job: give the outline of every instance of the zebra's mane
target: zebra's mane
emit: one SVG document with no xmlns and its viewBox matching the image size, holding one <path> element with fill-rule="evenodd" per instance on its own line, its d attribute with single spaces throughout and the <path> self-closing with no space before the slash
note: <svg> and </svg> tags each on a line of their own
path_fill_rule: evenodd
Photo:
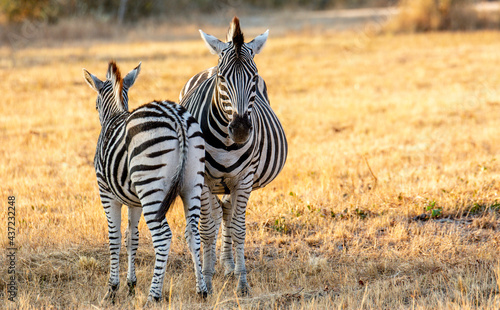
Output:
<svg viewBox="0 0 500 310">
<path fill-rule="evenodd" d="M 107 75 L 107 79 L 110 80 L 114 94 L 114 96 L 119 107 L 122 108 L 124 107 L 123 102 L 123 92 L 122 94 L 123 88 L 123 80 L 122 80 L 120 71 L 115 61 L 110 61 L 108 68 Z"/>
<path fill-rule="evenodd" d="M 240 55 L 241 48 L 244 43 L 244 36 L 242 32 L 241 33 L 240 25 L 238 17 L 235 16 L 232 21 L 229 28 L 227 36 L 227 40 L 228 42 L 232 42 L 237 56 L 238 58 Z"/>
</svg>

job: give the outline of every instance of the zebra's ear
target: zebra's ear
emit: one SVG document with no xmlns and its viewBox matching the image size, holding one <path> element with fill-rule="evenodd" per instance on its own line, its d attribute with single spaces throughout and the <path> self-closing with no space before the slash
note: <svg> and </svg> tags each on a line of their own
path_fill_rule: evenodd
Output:
<svg viewBox="0 0 500 310">
<path fill-rule="evenodd" d="M 88 85 L 97 92 L 99 92 L 101 89 L 103 85 L 103 82 L 95 76 L 89 72 L 85 69 L 83 69 L 84 77 Z"/>
<path fill-rule="evenodd" d="M 134 84 L 136 79 L 140 72 L 142 62 L 140 62 L 139 65 L 128 73 L 123 80 L 124 86 L 125 86 L 128 88 L 129 88 Z"/>
<path fill-rule="evenodd" d="M 253 40 L 251 42 L 247 43 L 247 46 L 252 50 L 254 55 L 259 54 L 262 50 L 267 40 L 269 32 L 269 30 L 265 30 L 267 31 L 258 36 Z"/>
<path fill-rule="evenodd" d="M 209 35 L 205 33 L 201 30 L 199 30 L 200 33 L 203 40 L 208 48 L 212 54 L 220 55 L 222 51 L 226 46 L 226 44 L 215 37 L 211 35 Z"/>
</svg>

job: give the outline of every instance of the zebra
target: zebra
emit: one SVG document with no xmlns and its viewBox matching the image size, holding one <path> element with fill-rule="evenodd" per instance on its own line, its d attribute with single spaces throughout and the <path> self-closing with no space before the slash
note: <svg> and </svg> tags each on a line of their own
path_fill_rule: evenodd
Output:
<svg viewBox="0 0 500 310">
<path fill-rule="evenodd" d="M 109 63 L 105 82 L 83 69 L 86 82 L 97 92 L 96 108 L 99 113 L 101 128 L 95 154 L 94 163 L 101 202 L 104 208 L 108 223 L 110 258 L 110 268 L 109 287 L 104 300 L 114 302 L 119 285 L 119 256 L 121 244 L 121 204 L 128 205 L 128 233 L 126 237 L 128 260 L 127 282 L 130 296 L 134 294 L 137 281 L 135 270 L 135 257 L 139 240 L 138 224 L 143 210 L 145 220 L 151 232 L 155 253 L 155 267 L 147 303 L 160 301 L 172 235 L 165 216 L 176 197 L 180 195 L 183 201 L 186 220 L 185 238 L 189 247 L 195 268 L 197 293 L 206 296 L 207 288 L 201 271 L 199 226 L 200 210 L 200 201 L 204 180 L 204 141 L 198 124 L 186 109 L 179 105 L 169 101 L 155 101 L 144 105 L 131 112 L 128 111 L 128 90 L 134 83 L 140 71 L 140 64 L 122 79 L 117 64 L 113 61 Z"/>
<path fill-rule="evenodd" d="M 266 84 L 258 72 L 253 57 L 260 53 L 268 37 L 269 30 L 245 44 L 238 17 L 234 17 L 227 33 L 227 42 L 223 42 L 212 36 L 200 31 L 201 36 L 211 53 L 219 56 L 218 65 L 201 72 L 190 78 L 181 91 L 179 96 L 180 102 L 199 122 L 205 139 L 205 184 L 202 196 L 201 207 L 200 234 L 203 247 L 203 273 L 210 293 L 212 289 L 212 280 L 215 270 L 215 261 L 216 237 L 222 220 L 222 241 L 221 260 L 225 270 L 225 275 L 234 275 L 239 278 L 237 291 L 241 296 L 249 293 L 250 288 L 247 282 L 244 253 L 246 207 L 251 191 L 264 187 L 272 181 L 282 170 L 286 160 L 288 147 L 284 131 L 280 122 L 270 106 Z M 233 242 L 235 249 L 235 259 L 233 259 Z M 221 201 L 217 195 L 224 195 Z"/>
</svg>

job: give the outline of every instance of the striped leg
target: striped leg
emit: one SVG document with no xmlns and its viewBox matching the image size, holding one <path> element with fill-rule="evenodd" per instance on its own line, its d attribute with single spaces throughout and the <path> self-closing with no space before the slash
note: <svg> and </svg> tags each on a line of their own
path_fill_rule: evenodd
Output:
<svg viewBox="0 0 500 310">
<path fill-rule="evenodd" d="M 200 237 L 198 225 L 199 225 L 200 213 L 200 202 L 201 188 L 196 186 L 193 191 L 193 195 L 188 195 L 183 197 L 184 208 L 186 220 L 185 237 L 192 256 L 195 272 L 197 293 L 206 298 L 208 292 L 206 284 L 202 273 L 200 255 Z"/>
<path fill-rule="evenodd" d="M 121 245 L 121 232 L 120 228 L 121 224 L 121 204 L 115 200 L 106 200 L 102 202 L 108 223 L 109 248 L 110 250 L 110 275 L 108 285 L 109 286 L 108 291 L 104 298 L 104 301 L 108 301 L 115 302 L 116 293 L 119 287 L 119 257 Z M 101 200 L 104 200 L 102 193 L 101 195 Z"/>
<path fill-rule="evenodd" d="M 244 253 L 244 244 L 246 235 L 245 218 L 246 206 L 251 192 L 251 188 L 244 189 L 237 190 L 231 194 L 231 203 L 234 209 L 232 218 L 228 228 L 231 234 L 232 240 L 235 246 L 235 269 L 234 274 L 239 280 L 237 290 L 238 294 L 243 295 L 248 295 L 250 288 L 247 282 Z"/>
<path fill-rule="evenodd" d="M 135 288 L 137 281 L 135 270 L 135 258 L 139 242 L 139 233 L 138 226 L 139 222 L 142 212 L 142 208 L 138 207 L 128 207 L 128 227 L 125 240 L 127 249 L 128 258 L 128 262 L 127 283 L 129 290 L 129 295 L 131 296 L 135 295 Z"/>
<path fill-rule="evenodd" d="M 158 204 L 150 205 L 144 208 L 144 215 L 147 225 L 151 232 L 155 254 L 155 266 L 150 291 L 148 297 L 148 301 L 152 301 L 159 302 L 162 294 L 163 283 L 172 236 L 171 230 L 165 218 L 160 223 L 155 219 L 157 210 L 159 209 L 159 202 Z"/>
<path fill-rule="evenodd" d="M 205 279 L 207 288 L 209 293 L 212 293 L 212 279 L 215 272 L 216 254 L 216 239 L 221 220 L 222 214 L 216 195 L 212 195 L 206 185 L 204 185 L 201 201 L 200 235 L 203 246 L 203 264 L 202 273 Z"/>
<path fill-rule="evenodd" d="M 231 195 L 225 195 L 222 200 L 221 204 L 223 213 L 222 230 L 222 242 L 221 257 L 221 261 L 225 269 L 225 277 L 233 275 L 235 267 L 233 256 L 232 245 L 232 241 L 231 230 L 229 229 L 232 217 Z"/>
</svg>

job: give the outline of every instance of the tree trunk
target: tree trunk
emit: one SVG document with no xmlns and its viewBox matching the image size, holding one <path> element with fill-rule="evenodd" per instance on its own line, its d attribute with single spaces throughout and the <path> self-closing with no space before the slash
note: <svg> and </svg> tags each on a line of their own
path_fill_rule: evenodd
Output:
<svg viewBox="0 0 500 310">
<path fill-rule="evenodd" d="M 120 0 L 120 3 L 118 11 L 118 23 L 121 24 L 123 23 L 124 18 L 126 10 L 127 2 L 129 0 Z"/>
</svg>

